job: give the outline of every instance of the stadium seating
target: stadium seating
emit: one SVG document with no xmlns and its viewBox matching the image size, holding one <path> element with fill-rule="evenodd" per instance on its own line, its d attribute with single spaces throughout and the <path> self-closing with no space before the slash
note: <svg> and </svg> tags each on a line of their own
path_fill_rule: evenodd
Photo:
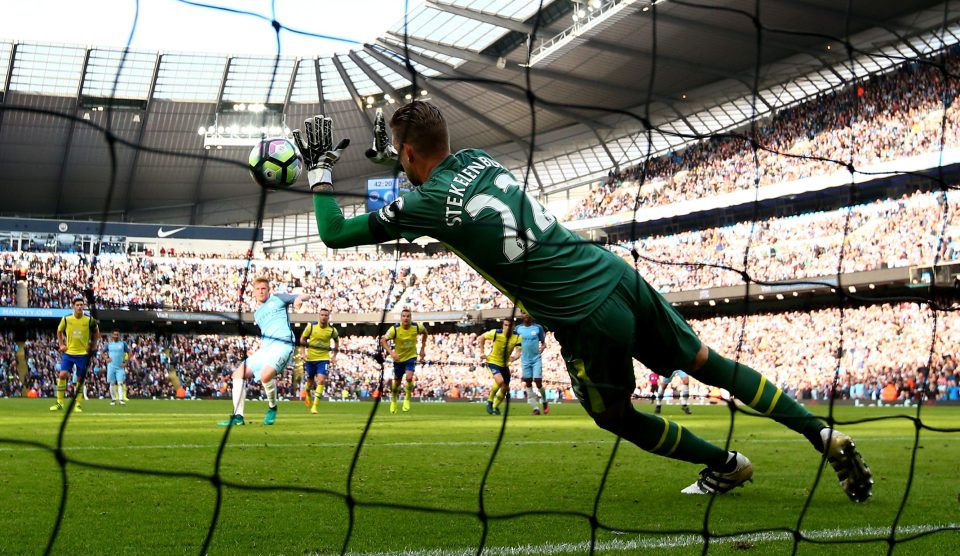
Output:
<svg viewBox="0 0 960 556">
<path fill-rule="evenodd" d="M 948 399 L 960 379 L 953 347 L 960 344 L 960 317 L 953 312 L 939 315 L 936 354 L 931 361 L 932 314 L 914 304 L 886 305 L 845 309 L 841 322 L 839 309 L 752 315 L 743 324 L 738 317 L 722 317 L 690 321 L 705 342 L 722 353 L 735 354 L 742 324 L 744 335 L 739 360 L 765 373 L 791 396 L 811 400 L 829 400 L 836 379 L 836 398 L 876 401 L 885 385 L 894 384 L 899 399 L 916 399 L 926 376 L 929 399 Z M 130 397 L 173 397 L 179 382 L 188 397 L 229 397 L 227 374 L 258 344 L 256 338 L 212 335 L 173 335 L 159 339 L 152 335 L 127 335 L 133 354 L 128 380 Z M 460 398 L 477 399 L 485 396 L 490 382 L 489 372 L 477 365 L 475 334 L 438 333 L 430 336 L 427 361 L 418 367 L 416 397 L 420 399 Z M 381 370 L 372 356 L 377 339 L 367 336 L 346 336 L 326 394 L 335 398 L 362 399 L 374 396 Z M 30 370 L 23 385 L 45 397 L 52 396 L 59 353 L 53 333 L 38 330 L 24 346 Z M 554 399 L 567 396 L 568 380 L 557 344 L 549 334 L 544 359 L 544 381 Z M 108 396 L 104 373 L 105 363 L 102 355 L 94 361 L 87 394 L 94 397 Z M 277 379 L 280 395 L 296 399 L 300 385 L 291 367 Z M 637 362 L 635 369 L 638 397 L 650 396 L 649 371 Z M 11 358 L 13 341 L 0 339 L 0 371 Z M 707 388 L 693 380 L 692 395 L 703 398 L 711 394 Z M 9 379 L 0 383 L 6 395 L 16 395 L 17 382 Z M 839 361 L 835 358 L 841 323 L 843 328 L 843 355 Z M 511 385 L 515 397 L 521 396 L 521 382 L 515 379 Z M 260 396 L 258 381 L 249 384 L 251 396 Z"/>
</svg>

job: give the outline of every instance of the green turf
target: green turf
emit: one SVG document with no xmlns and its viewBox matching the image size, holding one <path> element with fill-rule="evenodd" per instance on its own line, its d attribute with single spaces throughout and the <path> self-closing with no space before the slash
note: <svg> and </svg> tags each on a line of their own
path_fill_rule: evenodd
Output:
<svg viewBox="0 0 960 556">
<path fill-rule="evenodd" d="M 615 439 L 595 426 L 576 404 L 555 405 L 549 416 L 531 417 L 528 405 L 515 403 L 482 496 L 488 524 L 486 543 L 492 554 L 584 554 L 591 535 L 589 516 L 598 502 L 597 554 L 700 554 L 704 549 L 696 531 L 725 535 L 746 531 L 755 533 L 740 539 L 715 539 L 708 553 L 790 554 L 792 543 L 756 533 L 796 528 L 816 476 L 819 458 L 805 440 L 774 422 L 740 414 L 735 421 L 733 447 L 746 453 L 755 464 L 755 482 L 715 500 L 678 493 L 696 478 L 698 467 L 648 454 L 627 443 L 620 446 L 599 501 L 595 500 Z M 212 521 L 218 493 L 213 481 L 218 447 L 226 430 L 214 424 L 229 412 L 229 402 L 135 400 L 120 408 L 98 400 L 84 403 L 84 413 L 71 415 L 63 439 L 68 489 L 64 517 L 51 552 L 55 554 L 198 554 Z M 411 413 L 392 415 L 381 405 L 361 450 L 349 485 L 356 504 L 348 548 L 350 553 L 474 554 L 484 532 L 480 512 L 480 485 L 500 432 L 501 419 L 486 415 L 481 404 L 414 404 Z M 346 497 L 350 466 L 372 403 L 323 403 L 319 415 L 310 415 L 301 403 L 282 403 L 276 426 L 261 425 L 265 403 L 247 402 L 248 425 L 231 429 L 219 469 L 225 486 L 209 554 L 339 554 L 350 524 Z M 48 412 L 49 400 L 0 400 L 0 554 L 43 554 L 56 520 L 63 485 L 54 451 L 11 442 L 18 439 L 55 447 L 63 413 Z M 888 536 L 907 488 L 915 428 L 911 420 L 897 419 L 842 426 L 856 441 L 876 475 L 875 495 L 860 506 L 846 500 L 831 472 L 823 476 L 800 527 L 827 540 Z M 960 457 L 960 433 L 924 433 L 921 437 L 910 491 L 899 525 L 902 539 L 936 527 L 960 523 L 957 476 Z M 723 442 L 731 421 L 725 407 L 695 407 L 690 417 L 669 406 L 664 413 L 705 438 Z M 894 554 L 950 554 L 960 545 L 960 532 L 954 529 L 898 544 Z M 857 545 L 800 543 L 798 554 L 887 554 L 886 541 Z M 916 408 L 842 408 L 836 408 L 840 420 L 915 414 Z M 960 427 L 960 408 L 924 407 L 923 422 L 935 427 Z M 109 467 L 171 474 L 130 473 Z"/>
</svg>

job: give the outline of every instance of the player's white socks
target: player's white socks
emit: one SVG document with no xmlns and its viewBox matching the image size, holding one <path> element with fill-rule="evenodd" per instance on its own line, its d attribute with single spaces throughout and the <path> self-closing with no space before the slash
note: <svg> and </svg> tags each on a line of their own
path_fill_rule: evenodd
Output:
<svg viewBox="0 0 960 556">
<path fill-rule="evenodd" d="M 234 409 L 234 415 L 244 416 L 244 409 L 246 394 L 246 381 L 242 378 L 233 378 L 233 388 L 232 392 Z"/>
<path fill-rule="evenodd" d="M 271 379 L 270 381 L 266 382 L 261 382 L 263 386 L 268 402 L 268 406 L 271 408 L 275 408 L 277 405 L 277 388 L 275 379 Z"/>
<path fill-rule="evenodd" d="M 541 386 L 539 388 L 538 386 L 539 402 L 542 403 L 546 403 L 545 387 Z"/>
<path fill-rule="evenodd" d="M 526 393 L 528 401 L 534 409 L 538 409 L 538 405 L 539 407 L 537 396 L 532 386 L 526 387 Z"/>
<path fill-rule="evenodd" d="M 118 391 L 118 385 L 114 383 L 113 383 L 109 385 L 109 389 L 111 398 L 113 401 L 117 401 L 118 394 L 117 389 Z"/>
<path fill-rule="evenodd" d="M 687 406 L 689 402 L 689 385 L 685 384 L 681 388 L 680 397 L 680 401 L 682 406 Z"/>
<path fill-rule="evenodd" d="M 662 404 L 662 400 L 664 396 L 666 388 L 666 385 L 661 385 L 658 387 L 658 391 L 656 397 L 656 405 L 659 406 Z"/>
</svg>

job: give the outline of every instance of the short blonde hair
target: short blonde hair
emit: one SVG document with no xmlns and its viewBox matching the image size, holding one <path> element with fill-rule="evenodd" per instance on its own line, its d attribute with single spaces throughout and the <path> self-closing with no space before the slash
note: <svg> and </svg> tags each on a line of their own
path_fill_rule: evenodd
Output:
<svg viewBox="0 0 960 556">
<path fill-rule="evenodd" d="M 261 276 L 254 278 L 252 284 L 255 285 L 259 283 L 265 283 L 269 286 L 270 285 L 270 281 L 267 277 Z"/>
</svg>

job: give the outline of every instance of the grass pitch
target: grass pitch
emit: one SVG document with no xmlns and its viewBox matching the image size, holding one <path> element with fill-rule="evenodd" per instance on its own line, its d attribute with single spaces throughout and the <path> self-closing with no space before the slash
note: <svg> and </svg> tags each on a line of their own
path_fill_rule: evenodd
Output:
<svg viewBox="0 0 960 556">
<path fill-rule="evenodd" d="M 247 425 L 228 430 L 215 425 L 230 412 L 230 402 L 135 400 L 120 408 L 101 400 L 86 401 L 83 414 L 71 414 L 63 433 L 64 468 L 59 465 L 55 449 L 64 413 L 48 412 L 49 400 L 0 399 L 0 554 L 42 554 L 54 532 L 65 484 L 66 505 L 50 551 L 55 554 L 198 554 L 213 526 L 209 554 L 339 554 L 345 542 L 349 554 L 472 555 L 485 537 L 486 554 L 585 554 L 590 550 L 591 515 L 597 507 L 596 554 L 702 554 L 702 531 L 710 530 L 709 554 L 790 554 L 794 546 L 789 530 L 798 527 L 817 542 L 800 542 L 798 554 L 888 554 L 887 538 L 897 538 L 896 554 L 950 554 L 960 546 L 959 432 L 921 432 L 918 450 L 914 450 L 915 422 L 904 418 L 874 420 L 838 427 L 854 437 L 876 477 L 874 497 L 865 504 L 849 503 L 828 467 L 810 498 L 821 460 L 804 439 L 770 420 L 736 414 L 732 445 L 754 461 L 754 483 L 718 498 L 683 496 L 679 491 L 696 479 L 698 466 L 651 455 L 623 442 L 610 462 L 616 439 L 596 427 L 577 404 L 554 405 L 549 416 L 531 416 L 527 404 L 514 403 L 491 466 L 504 419 L 487 415 L 480 404 L 414 404 L 411 413 L 391 415 L 381 403 L 358 452 L 373 403 L 324 403 L 314 416 L 299 402 L 282 403 L 276 426 L 260 425 L 266 403 L 247 402 Z M 704 437 L 722 444 L 731 425 L 725 407 L 695 406 L 691 417 L 668 405 L 663 414 Z M 838 408 L 835 415 L 840 422 L 917 414 L 917 408 Z M 958 429 L 960 407 L 923 407 L 919 413 L 927 426 Z M 598 493 L 607 463 L 611 469 L 602 493 Z M 834 544 L 855 539 L 875 539 L 863 544 Z"/>
</svg>

